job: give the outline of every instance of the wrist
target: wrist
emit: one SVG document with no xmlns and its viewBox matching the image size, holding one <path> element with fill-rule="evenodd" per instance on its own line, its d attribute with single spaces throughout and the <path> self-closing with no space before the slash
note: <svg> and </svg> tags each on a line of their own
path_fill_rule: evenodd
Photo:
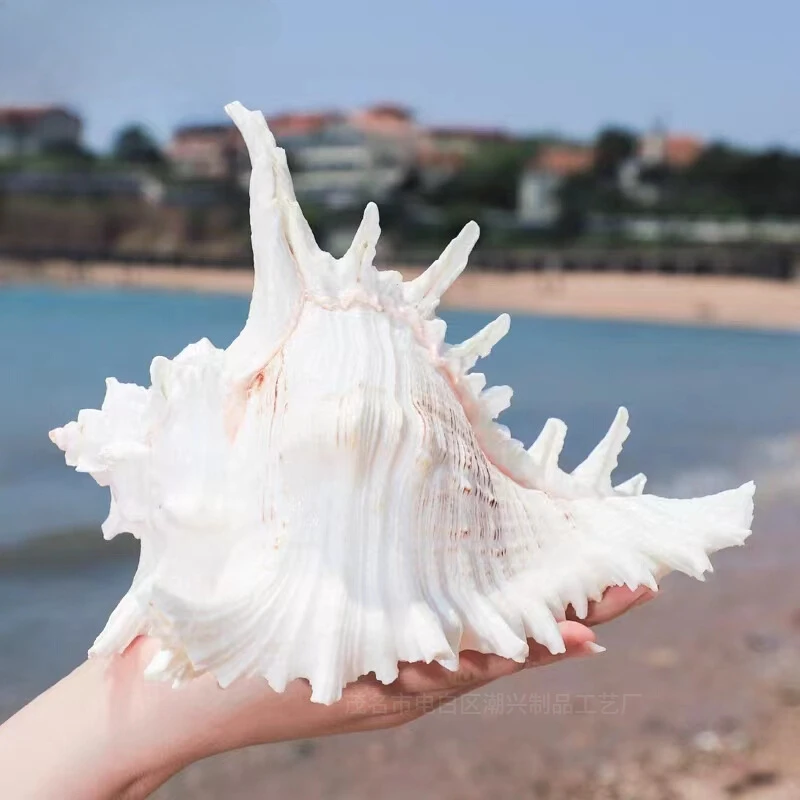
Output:
<svg viewBox="0 0 800 800">
<path fill-rule="evenodd" d="M 159 786 L 190 763 L 214 752 L 213 743 L 205 736 L 200 711 L 190 696 L 190 687 L 174 689 L 169 684 L 144 679 L 145 668 L 159 648 L 158 640 L 139 636 L 122 655 L 111 659 L 92 659 L 84 665 L 101 673 L 102 717 L 101 728 L 107 731 L 108 750 L 118 764 L 109 774 L 109 783 L 114 785 L 114 792 L 109 797 L 137 800 L 146 797 Z"/>
</svg>

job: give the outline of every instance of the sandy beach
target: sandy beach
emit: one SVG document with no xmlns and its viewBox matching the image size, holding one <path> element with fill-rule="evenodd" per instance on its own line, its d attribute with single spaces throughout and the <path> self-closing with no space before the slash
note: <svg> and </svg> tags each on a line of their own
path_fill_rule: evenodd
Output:
<svg viewBox="0 0 800 800">
<path fill-rule="evenodd" d="M 492 273 L 468 269 L 445 295 L 443 306 L 456 309 L 474 309 L 598 319 L 612 319 L 800 331 L 800 281 L 782 282 L 741 277 L 611 273 Z M 125 265 L 109 263 L 79 264 L 55 261 L 31 265 L 0 260 L 0 284 L 35 281 L 69 285 L 151 288 L 219 293 L 249 294 L 252 288 L 252 272 L 248 270 L 183 267 Z M 412 278 L 420 273 L 421 269 L 401 268 L 405 278 Z"/>
</svg>

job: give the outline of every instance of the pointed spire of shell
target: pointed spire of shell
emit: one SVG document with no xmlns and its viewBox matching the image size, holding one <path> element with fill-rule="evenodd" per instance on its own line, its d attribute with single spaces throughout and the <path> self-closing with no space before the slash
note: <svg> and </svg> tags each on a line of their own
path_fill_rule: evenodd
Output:
<svg viewBox="0 0 800 800">
<path fill-rule="evenodd" d="M 283 151 L 278 148 L 261 111 L 249 111 L 240 102 L 234 102 L 224 108 L 243 136 L 251 161 L 250 192 L 250 216 L 252 247 L 254 258 L 254 288 L 247 322 L 243 330 L 227 351 L 228 366 L 234 374 L 244 377 L 262 366 L 289 325 L 303 292 L 303 278 L 298 260 L 312 256 L 318 249 L 296 202 Z"/>
<path fill-rule="evenodd" d="M 473 373 L 466 376 L 464 379 L 467 384 L 475 395 L 480 395 L 486 384 L 486 376 L 482 373 Z"/>
<path fill-rule="evenodd" d="M 630 433 L 627 423 L 629 417 L 626 408 L 620 407 L 607 433 L 582 463 L 572 471 L 572 475 L 578 480 L 604 493 L 611 493 L 611 475 L 618 463 L 618 458 L 624 443 Z"/>
<path fill-rule="evenodd" d="M 643 493 L 647 479 L 644 474 L 640 473 L 614 487 L 614 492 L 619 495 L 626 496 L 639 496 Z"/>
<path fill-rule="evenodd" d="M 510 406 L 513 393 L 513 389 L 508 385 L 490 387 L 481 394 L 479 399 L 484 409 L 491 419 L 495 419 L 505 410 Z"/>
<path fill-rule="evenodd" d="M 487 357 L 493 348 L 508 332 L 510 328 L 510 317 L 507 313 L 503 313 L 471 337 L 460 344 L 452 346 L 448 351 L 448 357 L 459 360 L 465 372 L 470 370 L 475 364 L 479 358 Z"/>
<path fill-rule="evenodd" d="M 352 281 L 358 280 L 365 272 L 373 266 L 378 241 L 381 233 L 378 206 L 373 202 L 369 202 L 366 207 L 361 222 L 350 247 L 340 261 L 346 276 Z"/>
<path fill-rule="evenodd" d="M 562 420 L 550 417 L 545 424 L 539 436 L 527 451 L 534 462 L 543 472 L 548 473 L 557 468 L 560 455 L 566 438 L 567 426 Z"/>
<path fill-rule="evenodd" d="M 469 256 L 479 237 L 480 230 L 478 225 L 473 221 L 467 224 L 458 235 L 447 247 L 442 254 L 425 272 L 404 286 L 405 301 L 416 306 L 419 313 L 423 318 L 429 318 L 435 311 L 443 295 L 466 267 Z"/>
</svg>

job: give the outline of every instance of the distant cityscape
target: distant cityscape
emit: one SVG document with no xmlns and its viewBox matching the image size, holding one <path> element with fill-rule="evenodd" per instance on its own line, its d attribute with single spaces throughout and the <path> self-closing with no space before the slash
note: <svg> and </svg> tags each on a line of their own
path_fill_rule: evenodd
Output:
<svg viewBox="0 0 800 800">
<path fill-rule="evenodd" d="M 550 134 L 524 136 L 501 129 L 426 126 L 408 109 L 392 103 L 361 109 L 276 114 L 267 118 L 271 129 L 288 156 L 298 196 L 312 224 L 333 252 L 343 248 L 367 200 L 379 202 L 389 250 L 441 240 L 469 218 L 478 218 L 490 247 L 504 249 L 551 246 L 639 246 L 764 244 L 791 247 L 800 244 L 800 155 L 780 150 L 753 152 L 671 131 L 657 123 L 643 133 L 613 126 L 600 131 L 592 142 L 578 142 Z M 247 247 L 246 193 L 250 163 L 242 138 L 232 124 L 201 124 L 178 127 L 162 149 L 141 124 L 122 128 L 109 154 L 89 153 L 83 142 L 81 117 L 63 106 L 20 108 L 0 108 L 0 247 L 17 248 L 33 243 L 126 251 L 151 247 L 164 252 L 179 250 L 235 255 Z"/>
</svg>

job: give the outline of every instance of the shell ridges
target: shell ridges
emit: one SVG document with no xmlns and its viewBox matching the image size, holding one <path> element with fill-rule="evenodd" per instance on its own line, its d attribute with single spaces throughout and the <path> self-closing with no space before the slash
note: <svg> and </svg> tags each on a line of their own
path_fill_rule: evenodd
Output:
<svg viewBox="0 0 800 800">
<path fill-rule="evenodd" d="M 571 474 L 558 467 L 568 427 L 551 418 L 528 450 L 496 418 L 511 402 L 510 386 L 486 387 L 485 376 L 470 371 L 510 330 L 506 313 L 460 344 L 445 344 L 446 325 L 435 313 L 442 296 L 465 268 L 480 231 L 470 222 L 427 270 L 412 281 L 374 266 L 380 228 L 377 207 L 369 203 L 349 249 L 340 260 L 321 250 L 296 200 L 284 152 L 276 143 L 262 115 L 234 102 L 225 108 L 244 136 L 251 158 L 250 211 L 254 260 L 254 287 L 248 318 L 239 336 L 224 350 L 203 339 L 172 358 L 153 358 L 148 388 L 108 380 L 102 406 L 49 433 L 69 464 L 111 490 L 112 501 L 103 536 L 129 532 L 141 540 L 140 564 L 129 588 L 89 653 L 98 657 L 120 652 L 140 633 L 160 638 L 161 648 L 148 667 L 146 676 L 179 685 L 209 671 L 223 687 L 243 677 L 263 676 L 277 692 L 299 677 L 310 681 L 314 702 L 334 703 L 347 684 L 370 672 L 386 684 L 396 678 L 400 661 L 434 661 L 456 670 L 461 650 L 472 649 L 522 661 L 533 638 L 557 654 L 565 649 L 557 624 L 570 604 L 581 616 L 609 585 L 652 586 L 673 569 L 700 578 L 711 569 L 709 553 L 745 542 L 752 519 L 753 484 L 707 497 L 679 501 L 645 494 L 643 474 L 612 487 L 611 476 L 628 433 L 628 412 L 621 407 L 604 438 Z"/>
</svg>

